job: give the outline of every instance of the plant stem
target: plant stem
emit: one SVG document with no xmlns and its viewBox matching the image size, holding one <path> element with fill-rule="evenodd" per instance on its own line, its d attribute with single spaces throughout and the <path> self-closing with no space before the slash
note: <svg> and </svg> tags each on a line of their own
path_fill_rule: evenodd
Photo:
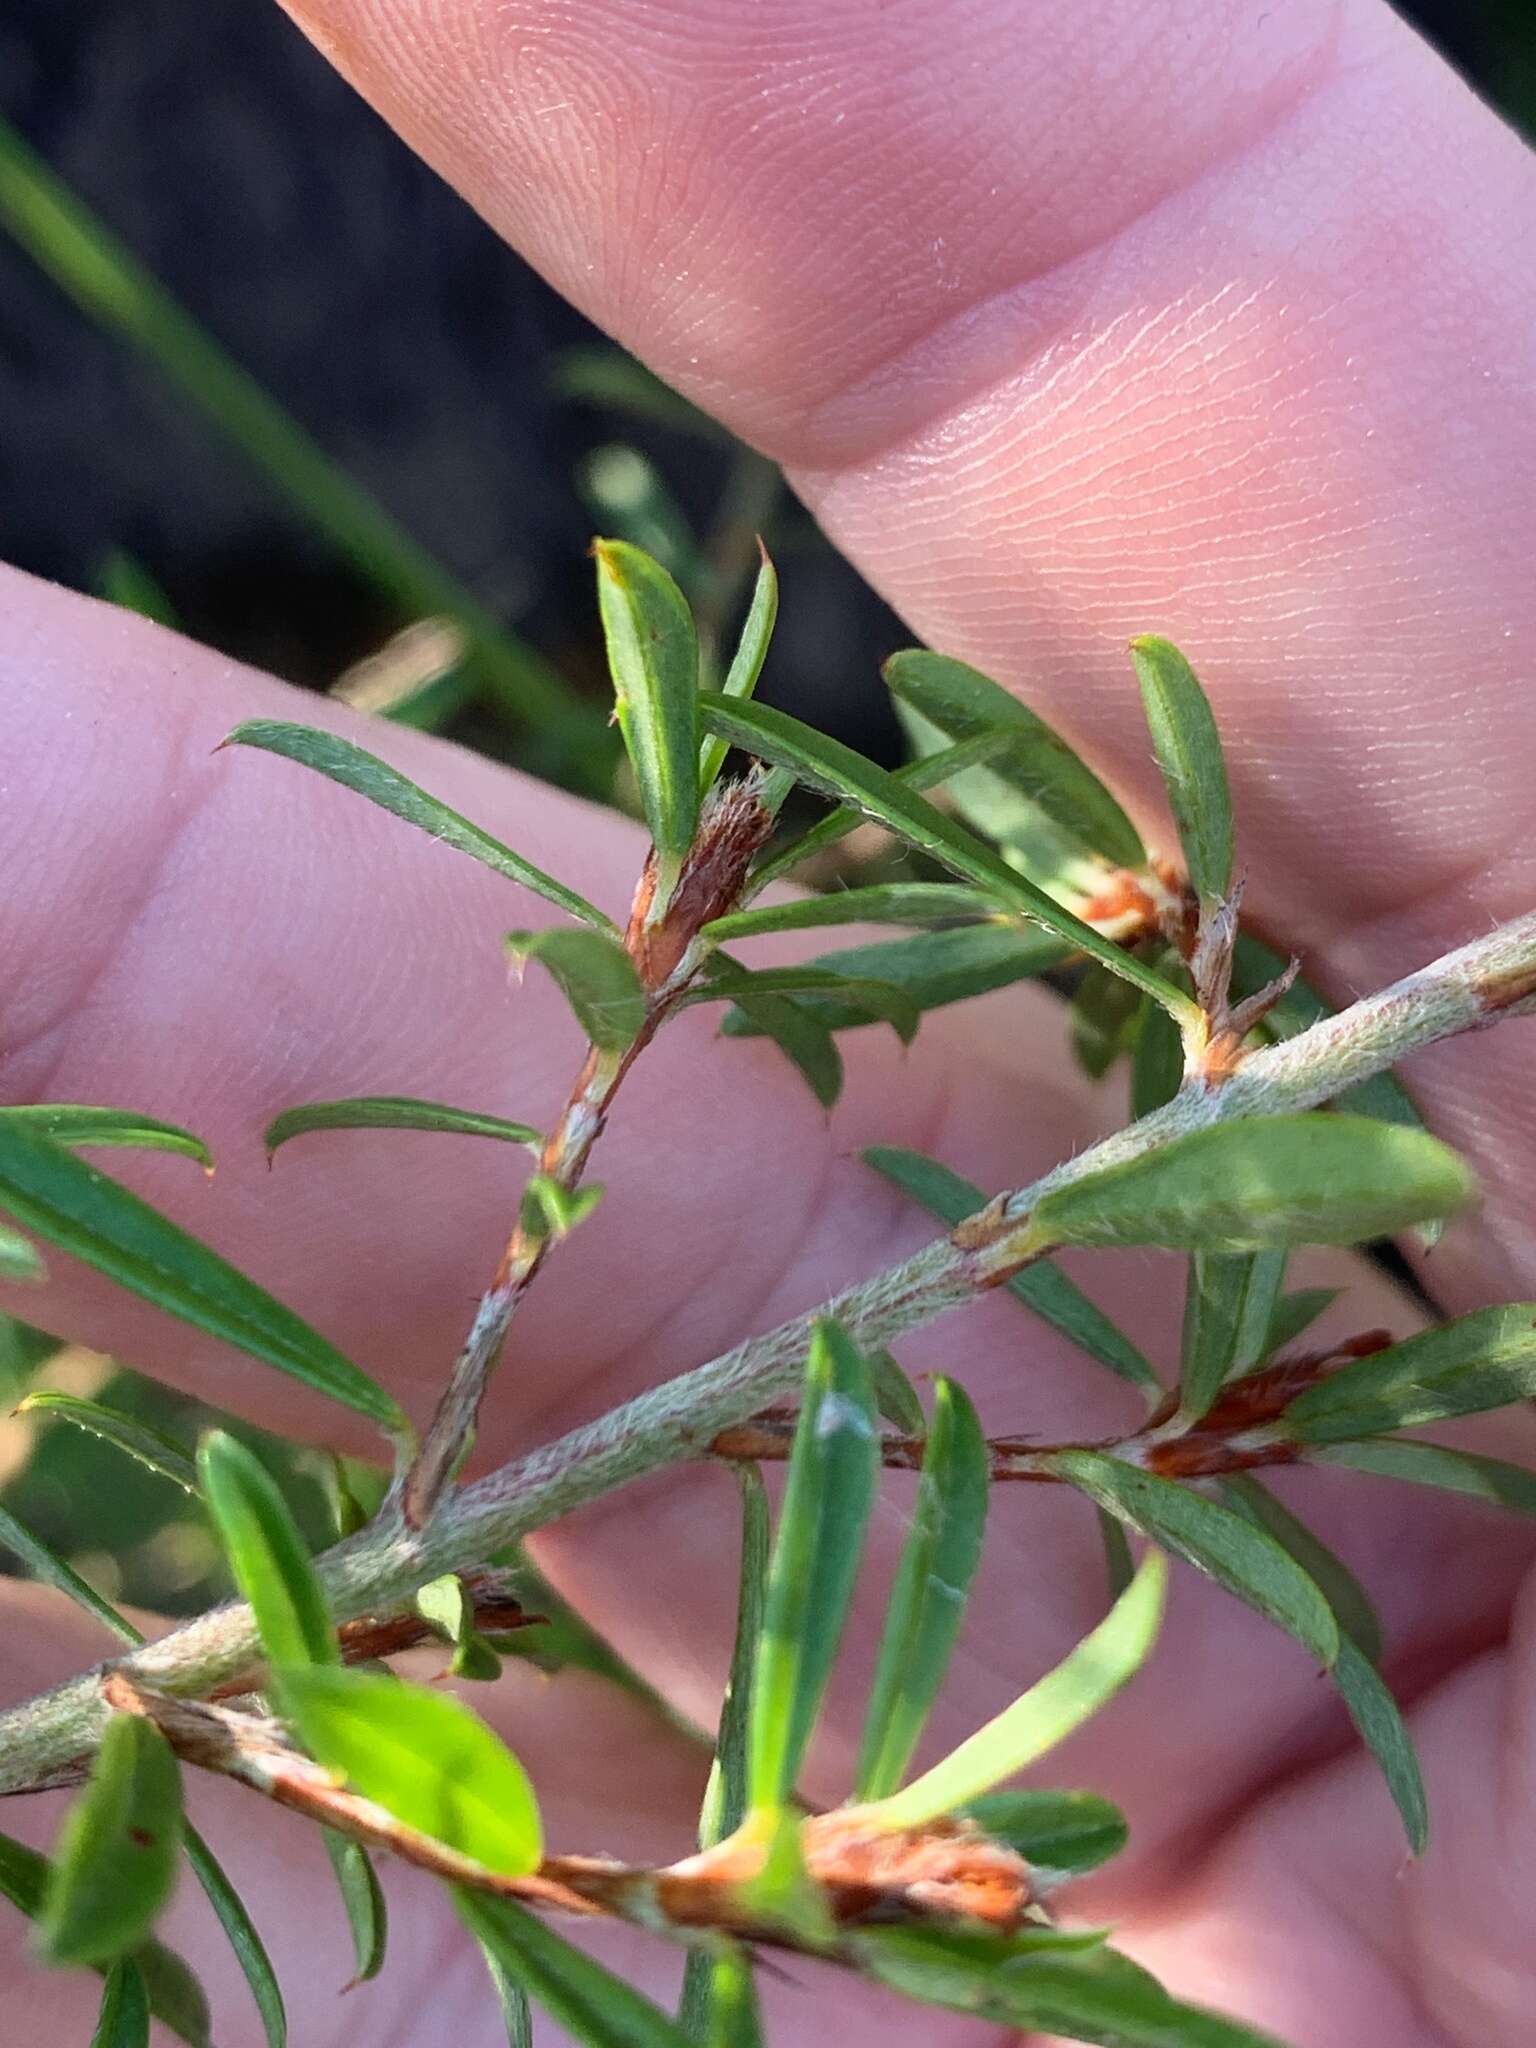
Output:
<svg viewBox="0 0 1536 2048">
<path fill-rule="evenodd" d="M 656 1388 L 451 1496 L 426 1528 L 414 1532 L 397 1523 L 373 1524 L 317 1561 L 337 1621 L 395 1605 L 434 1575 L 464 1567 L 637 1477 L 702 1454 L 722 1431 L 740 1425 L 792 1388 L 801 1374 L 813 1316 L 834 1315 L 865 1345 L 882 1345 L 966 1302 L 992 1277 L 985 1252 L 968 1254 L 946 1237 L 869 1282 Z M 988 1207 L 1013 1223 L 1050 1189 L 1228 1118 L 1309 1110 L 1436 1041 L 1536 1008 L 1536 917 L 1535 913 L 1501 928 L 1289 1040 L 1255 1053 L 1219 1087 L 1191 1086 L 1158 1111 Z M 100 1672 L 92 1672 L 0 1717 L 0 1793 L 25 1789 L 94 1745 L 107 1715 Z M 144 1687 L 195 1697 L 259 1660 L 258 1642 L 249 1609 L 232 1605 L 204 1615 L 122 1661 L 122 1669 Z"/>
</svg>

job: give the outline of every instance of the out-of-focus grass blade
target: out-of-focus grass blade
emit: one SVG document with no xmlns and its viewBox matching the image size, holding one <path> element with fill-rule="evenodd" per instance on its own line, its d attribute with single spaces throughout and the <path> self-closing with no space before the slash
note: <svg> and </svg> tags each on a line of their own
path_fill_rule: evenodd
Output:
<svg viewBox="0 0 1536 2048">
<path fill-rule="evenodd" d="M 589 902 L 406 778 L 386 762 L 336 734 L 294 723 L 253 719 L 233 728 L 223 745 L 243 746 L 289 759 L 354 792 L 394 816 L 544 898 L 579 921 L 603 931 L 613 931 L 613 922 Z"/>
<path fill-rule="evenodd" d="M 1164 1391 L 1147 1359 L 1058 1267 L 1043 1259 L 1022 1270 L 1006 1284 L 1011 1294 L 1098 1362 L 1158 1399 Z M 870 1147 L 861 1154 L 866 1163 L 901 1188 L 946 1225 L 953 1226 L 986 1206 L 985 1191 L 940 1163 L 906 1148 Z"/>
<path fill-rule="evenodd" d="M 196 1499 L 201 1498 L 192 1457 L 173 1439 L 148 1422 L 101 1403 L 60 1390 L 42 1389 L 25 1396 L 16 1409 L 18 1415 L 54 1416 L 110 1444 Z"/>
<path fill-rule="evenodd" d="M 748 1806 L 757 1813 L 774 1814 L 791 1796 L 841 1638 L 875 1495 L 879 1466 L 877 1429 L 868 1369 L 855 1344 L 836 1323 L 824 1319 L 815 1326 L 767 1591 L 748 1733 Z"/>
<path fill-rule="evenodd" d="M 699 652 L 692 611 L 673 578 L 650 555 L 622 541 L 599 539 L 593 543 L 601 615 L 618 721 L 637 783 L 643 813 L 656 850 L 657 872 L 653 911 L 658 918 L 666 908 L 697 827 L 700 801 L 699 767 L 701 743 L 698 714 Z"/>
<path fill-rule="evenodd" d="M 928 1772 L 870 1810 L 871 1823 L 896 1829 L 918 1828 L 966 1807 L 1049 1751 L 1105 1705 L 1141 1668 L 1156 1641 L 1165 1597 L 1167 1566 L 1160 1552 L 1148 1551 L 1131 1583 L 1106 1616 L 1058 1666 Z"/>
<path fill-rule="evenodd" d="M 1229 786 L 1222 747 L 1210 704 L 1187 659 L 1168 641 L 1149 634 L 1132 641 L 1131 650 L 1147 720 L 1182 847 L 1190 885 L 1202 899 L 1224 900 L 1231 886 L 1233 827 Z"/>
<path fill-rule="evenodd" d="M 496 1956 L 507 1976 L 526 1990 L 569 2034 L 589 2048 L 690 2048 L 687 2039 L 665 2013 L 511 1899 L 460 1889 L 454 1893 L 459 1912 L 483 1948 Z"/>
<path fill-rule="evenodd" d="M 1049 1468 L 1109 1512 L 1190 1563 L 1296 1637 L 1323 1667 L 1330 1667 L 1338 1655 L 1339 1631 L 1328 1603 L 1311 1578 L 1275 1540 L 1244 1517 L 1177 1484 L 1102 1453 L 1072 1450 L 1048 1454 Z"/>
<path fill-rule="evenodd" d="M 291 505 L 367 578 L 392 596 L 408 618 L 448 614 L 464 628 L 486 683 L 518 715 L 560 741 L 567 764 L 580 770 L 584 748 L 610 758 L 601 719 L 532 648 L 518 640 L 464 587 L 409 535 L 232 359 L 6 124 L 0 124 L 0 224 L 88 315 L 135 347 L 210 418 Z"/>
<path fill-rule="evenodd" d="M 874 1802 L 897 1791 L 944 1680 L 961 1623 L 972 1579 L 981 1554 L 988 1502 L 989 1462 L 985 1439 L 969 1397 L 955 1381 L 939 1378 L 919 1479 L 915 1508 L 888 1607 L 856 1773 L 855 1799 Z"/>
<path fill-rule="evenodd" d="M 38 1925 L 38 1952 L 48 1962 L 59 1965 L 106 1964 L 134 1950 L 144 1941 L 173 1889 L 182 1836 L 182 1801 L 179 1765 L 163 1735 L 150 1721 L 138 1715 L 118 1714 L 109 1720 L 88 1781 L 64 1817 Z"/>
<path fill-rule="evenodd" d="M 965 880 L 993 894 L 997 907 L 1027 916 L 1182 1014 L 1189 1009 L 1189 1000 L 1148 967 L 1094 930 L 1034 885 L 973 834 L 944 815 L 906 784 L 845 746 L 775 709 L 709 694 L 700 697 L 701 713 L 711 731 L 836 796 L 852 801 Z"/>
<path fill-rule="evenodd" d="M 399 1436 L 408 1428 L 402 1410 L 384 1391 L 285 1306 L 125 1188 L 52 1141 L 0 1122 L 0 1205 L 28 1229 L 162 1309 L 332 1397 Z"/>
<path fill-rule="evenodd" d="M 96 593 L 108 601 L 161 625 L 177 628 L 179 621 L 174 605 L 158 581 L 138 558 L 122 548 L 114 547 L 107 551 L 96 576 Z"/>
<path fill-rule="evenodd" d="M 1117 801 L 1060 736 L 1010 692 L 964 663 L 922 648 L 900 651 L 885 662 L 882 673 L 889 689 L 953 742 L 1006 732 L 1011 745 L 993 764 L 993 772 L 1016 788 L 1086 849 L 1119 867 L 1140 868 L 1146 859 L 1140 838 Z"/>
<path fill-rule="evenodd" d="M 529 1126 L 479 1112 L 467 1111 L 430 1101 L 402 1097 L 388 1096 L 355 1098 L 305 1104 L 284 1111 L 268 1126 L 264 1138 L 269 1157 L 283 1144 L 300 1135 L 316 1131 L 344 1129 L 419 1130 L 484 1137 L 526 1146 L 537 1152 L 543 1144 L 542 1135 Z"/>
<path fill-rule="evenodd" d="M 74 1104 L 33 1104 L 10 1106 L 0 1110 L 0 1123 L 71 1146 L 128 1147 L 177 1153 L 194 1158 L 207 1168 L 212 1166 L 212 1157 L 203 1141 L 179 1127 L 131 1111 Z"/>
</svg>

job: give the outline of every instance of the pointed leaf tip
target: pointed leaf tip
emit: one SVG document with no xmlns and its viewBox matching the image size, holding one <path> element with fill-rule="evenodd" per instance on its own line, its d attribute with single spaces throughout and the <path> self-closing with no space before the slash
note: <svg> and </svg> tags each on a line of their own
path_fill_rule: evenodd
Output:
<svg viewBox="0 0 1536 2048">
<path fill-rule="evenodd" d="M 1190 885 L 1202 899 L 1224 899 L 1232 886 L 1233 822 L 1226 766 L 1216 722 L 1205 693 L 1186 658 L 1169 640 L 1146 634 L 1129 643 L 1144 705 L 1144 709 L 1181 843 Z"/>
<path fill-rule="evenodd" d="M 636 776 L 642 807 L 658 855 L 655 914 L 664 913 L 684 855 L 693 841 L 699 818 L 701 741 L 698 706 L 698 642 L 691 610 L 673 578 L 646 552 L 624 541 L 598 538 L 592 548 L 597 567 L 599 605 L 620 728 Z"/>
</svg>

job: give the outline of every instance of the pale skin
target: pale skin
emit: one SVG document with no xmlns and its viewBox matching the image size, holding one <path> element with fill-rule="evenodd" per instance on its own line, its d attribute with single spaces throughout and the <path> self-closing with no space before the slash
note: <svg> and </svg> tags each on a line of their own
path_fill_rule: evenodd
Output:
<svg viewBox="0 0 1536 2048">
<path fill-rule="evenodd" d="M 1159 823 L 1122 644 L 1137 629 L 1172 633 L 1202 668 L 1229 739 L 1252 910 L 1338 996 L 1376 985 L 1532 904 L 1531 269 L 1517 247 L 1536 184 L 1524 151 L 1379 5 L 875 0 L 582 0 L 308 0 L 290 10 L 405 136 L 554 281 L 659 370 L 781 460 L 827 527 L 924 637 L 1022 689 Z M 5 1096 L 126 1103 L 197 1128 L 220 1159 L 211 1187 L 173 1159 L 126 1167 L 128 1178 L 286 1297 L 424 1416 L 509 1220 L 519 1168 L 495 1146 L 423 1136 L 313 1138 L 264 1172 L 258 1133 L 289 1102 L 364 1091 L 415 1092 L 539 1121 L 562 1096 L 579 1047 L 544 987 L 508 988 L 495 940 L 533 908 L 503 884 L 282 762 L 210 751 L 242 716 L 314 717 L 316 704 L 131 618 L 12 574 L 4 580 L 0 680 L 6 707 Z M 1436 1496 L 1327 1475 L 1286 1489 L 1376 1593 L 1430 1783 L 1435 1845 L 1408 1868 L 1385 1796 L 1300 1651 L 1184 1573 L 1153 1669 L 1047 1773 L 1126 1802 L 1134 1850 L 1080 1901 L 1183 1994 L 1245 2014 L 1305 2048 L 1514 2048 L 1536 2029 L 1536 1652 L 1529 1529 Z M 865 1032 L 831 1129 L 774 1054 L 689 1013 L 636 1071 L 597 1164 L 608 1202 L 538 1286 L 488 1410 L 485 1455 L 499 1459 L 880 1267 L 928 1234 L 854 1158 L 871 1141 L 920 1145 L 992 1188 L 1019 1184 L 1105 1126 L 1116 1107 L 1073 1078 L 1051 1001 L 1018 990 L 933 1020 L 907 1059 Z M 209 1826 L 271 1939 L 305 2042 L 491 2048 L 499 2026 L 473 1957 L 425 1880 L 401 1874 L 387 1975 L 338 2003 L 347 1958 L 322 1859 L 300 1825 L 223 1789 Z M 731 1485 L 718 1472 L 652 1480 L 539 1541 L 545 1567 L 684 1710 L 709 1718 L 729 1640 Z M 701 1774 L 689 1748 L 583 1681 L 514 1680 L 488 1708 L 534 1767 L 558 1847 L 667 1858 L 685 1848 Z M 1425 1055 L 1412 1076 L 1433 1126 L 1473 1158 L 1488 1198 L 1432 1255 L 1425 1281 L 1447 1309 L 1536 1293 L 1530 1024 Z M 964 1735 L 1068 1645 L 1103 1607 L 1096 1537 L 1081 1504 L 1021 1488 L 999 1499 L 981 1589 L 934 1739 Z M 430 741 L 374 729 L 368 743 L 615 912 L 625 909 L 639 854 L 632 828 Z M 960 1372 L 997 1428 L 1092 1434 L 1127 1413 L 1119 1389 L 994 1301 L 908 1345 L 908 1364 Z M 58 1262 L 48 1292 L 9 1305 L 282 1427 L 334 1438 L 329 1410 Z M 775 2041 L 981 2042 L 988 2029 L 905 2009 L 805 1967 L 767 1993 Z M 51 1596 L 8 1592 L 6 1698 L 106 1652 Z M 4 1921 L 7 2037 L 87 2039 L 90 1986 L 23 1966 L 19 1922 Z M 1177 1331 L 1171 1268 L 1126 1258 L 1079 1270 L 1165 1361 Z M 257 2039 L 230 1966 L 185 1887 L 169 1932 L 206 1964 L 225 2045 Z M 835 1799 L 856 1737 L 857 1673 L 848 1674 L 812 1787 Z M 1355 1275 L 1330 1328 L 1414 1320 L 1378 1279 Z M 625 1934 L 603 1945 L 662 1994 L 675 1961 Z M 1536 1425 L 1512 1414 L 1466 1439 L 1536 1461 Z M 876 1526 L 877 1558 L 895 1554 L 907 1496 L 893 1484 Z M 47 1839 L 53 1803 L 14 1801 L 3 1825 Z"/>
</svg>

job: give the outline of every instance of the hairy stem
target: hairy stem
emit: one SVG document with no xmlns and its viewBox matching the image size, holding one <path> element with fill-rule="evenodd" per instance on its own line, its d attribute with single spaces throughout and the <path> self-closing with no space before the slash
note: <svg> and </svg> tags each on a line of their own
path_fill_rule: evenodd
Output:
<svg viewBox="0 0 1536 2048">
<path fill-rule="evenodd" d="M 371 1525 L 318 1560 L 323 1582 L 338 1622 L 384 1608 L 444 1571 L 470 1566 L 520 1537 L 641 1476 L 702 1453 L 722 1431 L 740 1425 L 794 1387 L 802 1371 L 812 1316 L 794 1319 L 641 1396 L 449 1497 L 427 1527 L 413 1531 L 398 1520 Z M 1166 1106 L 991 1206 L 1012 1221 L 1023 1217 L 1048 1190 L 1224 1119 L 1311 1109 L 1429 1044 L 1536 1007 L 1536 917 L 1535 913 L 1501 928 L 1291 1039 L 1253 1054 L 1220 1086 L 1191 1085 Z M 838 1316 L 859 1341 L 883 1345 L 973 1298 L 990 1277 L 983 1253 L 968 1253 L 946 1238 L 813 1312 Z M 95 1671 L 0 1717 L 0 1793 L 24 1789 L 95 1743 L 107 1714 L 100 1673 Z M 137 1683 L 174 1695 L 197 1696 L 259 1660 L 259 1644 L 249 1609 L 235 1605 L 208 1613 L 120 1662 Z"/>
</svg>

